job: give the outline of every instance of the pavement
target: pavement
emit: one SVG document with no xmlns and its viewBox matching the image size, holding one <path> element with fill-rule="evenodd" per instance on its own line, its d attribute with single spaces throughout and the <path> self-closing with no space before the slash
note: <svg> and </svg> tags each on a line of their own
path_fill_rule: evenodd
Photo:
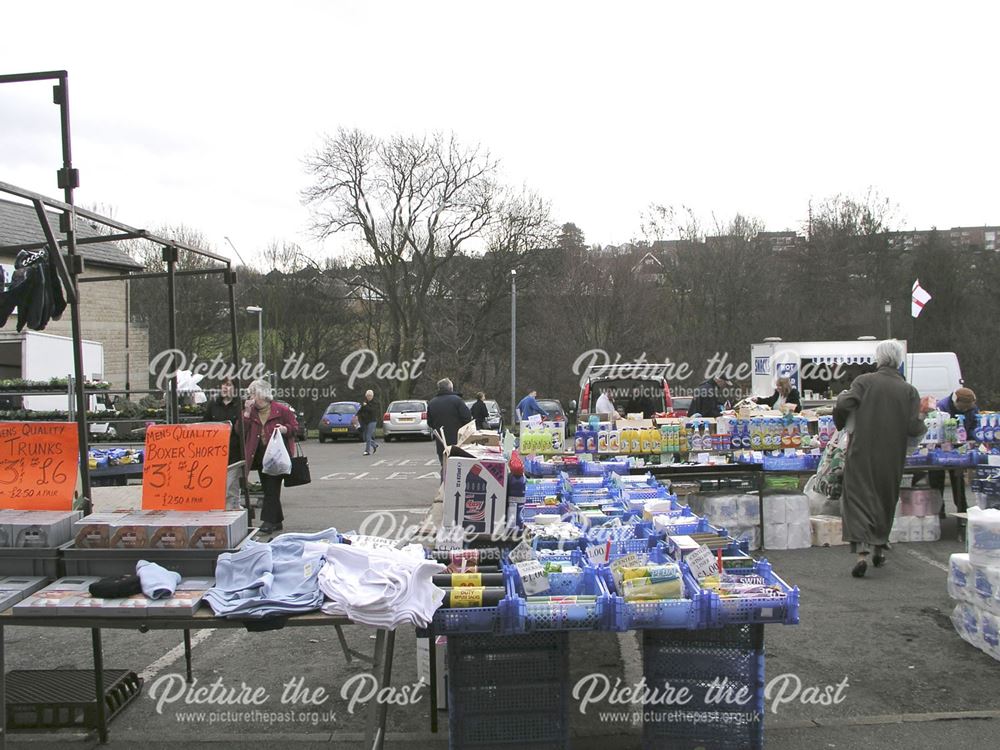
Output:
<svg viewBox="0 0 1000 750">
<path fill-rule="evenodd" d="M 994 746 L 1000 725 L 1000 663 L 965 643 L 954 632 L 948 618 L 952 607 L 945 589 L 949 554 L 962 550 L 952 521 L 947 521 L 941 542 L 896 545 L 886 566 L 859 580 L 849 576 L 853 560 L 846 547 L 766 552 L 778 574 L 801 589 L 801 624 L 765 627 L 767 701 L 765 724 L 766 747 L 774 749 L 829 748 L 923 748 Z M 356 661 L 346 665 L 332 628 L 299 628 L 263 633 L 218 629 L 193 633 L 196 687 L 215 689 L 215 703 L 204 702 L 210 691 L 186 690 L 182 684 L 183 654 L 179 634 L 104 631 L 105 667 L 136 670 L 146 680 L 142 694 L 111 723 L 109 748 L 209 748 L 223 750 L 264 746 L 360 748 L 365 726 L 366 665 Z M 283 491 L 286 530 L 355 529 L 394 535 L 422 522 L 437 488 L 437 462 L 431 442 L 384 443 L 374 456 L 364 457 L 358 443 L 305 443 L 313 484 Z M 397 634 L 391 701 L 386 748 L 447 748 L 447 713 L 440 713 L 440 732 L 430 734 L 426 689 L 409 699 L 417 680 L 415 637 L 406 627 Z M 82 630 L 20 628 L 6 627 L 6 669 L 88 668 L 91 664 L 90 637 Z M 581 633 L 571 635 L 571 684 L 595 672 L 631 685 L 641 677 L 641 651 L 636 633 Z M 639 748 L 640 730 L 630 717 L 631 706 L 594 705 L 584 713 L 570 697 L 572 748 Z M 11 734 L 12 746 L 97 746 L 92 733 Z M 350 646 L 369 653 L 374 642 L 365 628 L 344 629 Z M 257 705 L 244 705 L 254 695 Z"/>
</svg>

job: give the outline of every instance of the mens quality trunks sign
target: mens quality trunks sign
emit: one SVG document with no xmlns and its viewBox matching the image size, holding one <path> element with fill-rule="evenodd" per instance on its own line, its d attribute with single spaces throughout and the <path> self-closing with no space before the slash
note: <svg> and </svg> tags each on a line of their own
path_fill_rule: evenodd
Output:
<svg viewBox="0 0 1000 750">
<path fill-rule="evenodd" d="M 143 480 L 142 505 L 143 510 L 167 510 L 204 511 L 225 509 L 230 424 L 200 423 L 189 425 L 154 425 L 147 428 Z"/>
<path fill-rule="evenodd" d="M 0 425 L 0 508 L 22 510 L 40 510 L 71 511 L 77 481 L 79 461 L 79 443 L 76 423 L 62 422 L 9 422 Z"/>
</svg>

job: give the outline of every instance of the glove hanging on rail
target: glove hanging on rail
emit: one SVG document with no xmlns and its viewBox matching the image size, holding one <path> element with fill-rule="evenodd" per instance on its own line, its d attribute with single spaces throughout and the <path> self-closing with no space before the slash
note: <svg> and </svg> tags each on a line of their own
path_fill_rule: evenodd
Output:
<svg viewBox="0 0 1000 750">
<path fill-rule="evenodd" d="M 18 253 L 15 262 L 15 270 L 11 277 L 9 289 L 0 293 L 0 327 L 4 327 L 15 307 L 18 311 L 17 332 L 22 331 L 26 326 L 33 330 L 44 330 L 50 320 L 58 320 L 67 306 L 61 283 L 51 264 L 47 248 L 34 252 L 23 250 Z"/>
</svg>

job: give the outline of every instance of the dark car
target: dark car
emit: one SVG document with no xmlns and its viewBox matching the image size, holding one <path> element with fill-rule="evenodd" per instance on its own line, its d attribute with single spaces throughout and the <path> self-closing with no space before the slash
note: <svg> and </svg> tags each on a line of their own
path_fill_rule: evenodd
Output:
<svg viewBox="0 0 1000 750">
<path fill-rule="evenodd" d="M 360 403 L 351 401 L 342 401 L 329 404 L 318 426 L 319 442 L 323 443 L 328 439 L 335 441 L 339 438 L 349 437 L 358 440 L 362 440 L 361 428 L 355 417 L 360 407 Z"/>
<path fill-rule="evenodd" d="M 546 416 L 542 418 L 546 421 L 561 422 L 563 426 L 564 433 L 568 438 L 570 433 L 569 422 L 565 411 L 560 401 L 555 399 L 537 399 L 539 406 L 545 411 Z"/>
<path fill-rule="evenodd" d="M 690 396 L 686 397 L 677 396 L 673 398 L 673 414 L 678 417 L 686 417 L 693 399 Z"/>
<path fill-rule="evenodd" d="M 503 428 L 503 415 L 498 403 L 494 400 L 484 400 L 488 410 L 487 429 L 502 432 Z M 466 405 L 471 409 L 476 400 L 466 400 Z"/>
</svg>

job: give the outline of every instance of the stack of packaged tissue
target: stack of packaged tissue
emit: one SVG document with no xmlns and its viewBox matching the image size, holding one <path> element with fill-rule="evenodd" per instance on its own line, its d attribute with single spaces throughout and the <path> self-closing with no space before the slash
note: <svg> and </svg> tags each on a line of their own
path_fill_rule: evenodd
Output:
<svg viewBox="0 0 1000 750">
<path fill-rule="evenodd" d="M 808 498 L 802 494 L 769 494 L 765 497 L 763 509 L 764 533 L 764 546 L 769 549 L 797 549 L 812 547 L 812 530 Z"/>
<path fill-rule="evenodd" d="M 919 489 L 900 489 L 900 501 L 897 503 L 894 520 L 889 539 L 889 543 L 906 542 L 923 542 L 938 541 L 940 537 L 940 520 L 938 515 L 942 502 L 940 494 L 937 490 Z"/>
<path fill-rule="evenodd" d="M 751 551 L 761 547 L 760 528 L 760 502 L 757 495 L 744 494 L 738 495 L 708 495 L 692 495 L 688 497 L 690 507 L 696 514 L 704 516 L 714 526 L 725 528 L 730 536 L 738 540 L 746 540 Z M 773 500 L 773 496 L 768 496 L 765 505 Z"/>
<path fill-rule="evenodd" d="M 1000 661 L 1000 510 L 971 507 L 968 512 L 968 553 L 953 554 L 950 559 L 948 583 L 948 594 L 958 602 L 952 614 L 952 621 L 959 635 L 965 640 Z"/>
</svg>

